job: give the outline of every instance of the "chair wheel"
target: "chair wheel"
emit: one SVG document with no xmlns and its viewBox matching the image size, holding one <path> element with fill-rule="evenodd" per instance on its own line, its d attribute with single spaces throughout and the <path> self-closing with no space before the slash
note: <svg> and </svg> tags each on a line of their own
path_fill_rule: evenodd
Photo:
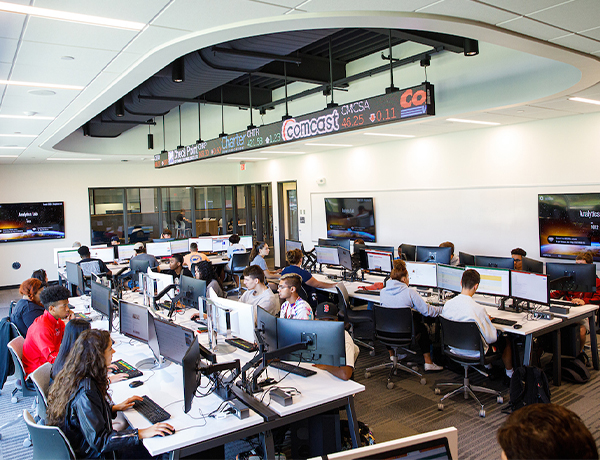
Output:
<svg viewBox="0 0 600 460">
<path fill-rule="evenodd" d="M 426 385 L 426 383 L 427 383 L 425 378 L 421 378 L 420 380 L 420 384 L 422 385 Z"/>
<path fill-rule="evenodd" d="M 502 396 L 498 396 L 497 399 L 497 403 L 499 404 L 503 404 L 504 400 L 503 402 L 503 398 Z"/>
<path fill-rule="evenodd" d="M 394 383 L 392 381 L 388 381 L 387 386 L 388 389 L 390 390 L 394 388 Z"/>
<path fill-rule="evenodd" d="M 376 353 L 375 350 L 371 350 L 369 353 L 370 356 L 373 357 L 377 354 Z"/>
<path fill-rule="evenodd" d="M 485 416 L 486 414 L 484 409 L 481 409 L 479 412 L 479 416 L 483 418 L 485 418 Z"/>
<path fill-rule="evenodd" d="M 32 442 L 31 439 L 27 438 L 23 441 L 23 447 L 30 447 L 32 446 Z"/>
<path fill-rule="evenodd" d="M 443 411 L 444 410 L 444 406 L 443 403 L 438 403 L 438 409 L 439 411 Z"/>
<path fill-rule="evenodd" d="M 434 394 L 439 395 L 441 394 L 441 390 L 440 389 L 436 387 L 434 390 Z"/>
<path fill-rule="evenodd" d="M 397 376 L 398 374 L 398 370 L 396 369 L 393 370 L 393 375 Z"/>
<path fill-rule="evenodd" d="M 12 396 L 11 399 L 11 403 L 15 404 L 18 403 L 18 397 L 16 396 Z"/>
<path fill-rule="evenodd" d="M 366 371 L 365 370 L 365 374 L 364 375 L 366 379 L 370 378 L 371 377 L 371 373 Z"/>
</svg>

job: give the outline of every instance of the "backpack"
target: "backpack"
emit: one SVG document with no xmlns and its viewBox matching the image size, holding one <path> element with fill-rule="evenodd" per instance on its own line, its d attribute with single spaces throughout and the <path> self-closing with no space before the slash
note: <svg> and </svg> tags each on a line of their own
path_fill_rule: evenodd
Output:
<svg viewBox="0 0 600 460">
<path fill-rule="evenodd" d="M 577 358 L 567 357 L 562 356 L 561 361 L 561 366 L 562 378 L 569 382 L 582 384 L 588 382 L 591 377 L 589 372 L 585 365 Z"/>
<path fill-rule="evenodd" d="M 538 403 L 550 403 L 550 392 L 547 378 L 541 369 L 534 366 L 518 367 L 514 372 L 510 384 L 510 397 L 509 410 L 514 411 L 526 405 Z"/>
</svg>

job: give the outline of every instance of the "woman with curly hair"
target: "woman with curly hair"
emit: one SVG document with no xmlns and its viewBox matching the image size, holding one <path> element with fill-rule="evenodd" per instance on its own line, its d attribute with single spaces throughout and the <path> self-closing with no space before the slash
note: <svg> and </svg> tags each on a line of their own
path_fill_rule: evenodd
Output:
<svg viewBox="0 0 600 460">
<path fill-rule="evenodd" d="M 138 458 L 148 452 L 136 449 L 141 439 L 157 435 L 164 436 L 172 433 L 175 429 L 167 423 L 158 423 L 144 429 L 130 429 L 118 432 L 112 429 L 112 419 L 117 412 L 131 408 L 135 402 L 142 399 L 138 396 L 132 397 L 120 404 L 112 404 L 108 392 L 107 366 L 111 363 L 113 354 L 112 341 L 108 332 L 93 329 L 82 332 L 77 340 L 62 369 L 58 374 L 50 389 L 47 413 L 47 424 L 60 427 L 68 439 L 75 453 L 77 458 L 106 458 L 110 452 L 127 449 L 127 457 Z"/>
<path fill-rule="evenodd" d="M 44 308 L 40 299 L 40 295 L 44 287 L 43 283 L 38 279 L 34 278 L 29 278 L 20 285 L 19 292 L 23 297 L 17 303 L 10 315 L 10 319 L 17 327 L 22 336 L 26 337 L 29 328 L 36 318 L 40 317 L 44 312 Z"/>
<path fill-rule="evenodd" d="M 213 265 L 210 261 L 201 261 L 192 265 L 192 272 L 196 278 L 202 280 L 206 281 L 206 289 L 212 288 L 219 297 L 226 298 L 227 296 L 223 289 L 220 279 L 216 275 Z"/>
</svg>

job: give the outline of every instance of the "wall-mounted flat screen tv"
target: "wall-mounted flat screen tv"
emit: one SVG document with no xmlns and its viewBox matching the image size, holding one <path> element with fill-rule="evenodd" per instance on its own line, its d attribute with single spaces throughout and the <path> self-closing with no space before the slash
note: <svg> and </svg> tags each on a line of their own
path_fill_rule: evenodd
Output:
<svg viewBox="0 0 600 460">
<path fill-rule="evenodd" d="M 578 254 L 584 251 L 592 251 L 595 261 L 600 261 L 600 193 L 587 193 L 585 194 L 540 194 L 538 197 L 540 252 L 541 257 L 564 259 L 574 260 Z"/>
<path fill-rule="evenodd" d="M 64 202 L 41 202 L 39 203 L 20 203 L 0 204 L 0 243 L 21 241 L 51 239 L 65 239 L 64 212 Z"/>
<path fill-rule="evenodd" d="M 353 239 L 360 238 L 367 242 L 376 242 L 375 220 L 373 198 L 325 198 L 325 204 L 327 228 L 327 238 L 334 238 Z"/>
</svg>

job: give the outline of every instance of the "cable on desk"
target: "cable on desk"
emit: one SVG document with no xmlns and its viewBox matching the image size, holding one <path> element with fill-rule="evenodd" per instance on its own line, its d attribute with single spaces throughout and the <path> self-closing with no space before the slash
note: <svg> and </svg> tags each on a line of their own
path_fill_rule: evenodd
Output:
<svg viewBox="0 0 600 460">
<path fill-rule="evenodd" d="M 167 407 L 176 403 L 183 402 L 183 398 L 182 400 L 177 400 L 163 406 L 162 406 L 164 410 Z"/>
<path fill-rule="evenodd" d="M 140 380 L 145 383 L 146 382 L 153 376 L 154 376 L 155 372 L 156 371 L 154 371 L 150 369 L 148 370 L 153 373 L 144 380 Z"/>
</svg>

